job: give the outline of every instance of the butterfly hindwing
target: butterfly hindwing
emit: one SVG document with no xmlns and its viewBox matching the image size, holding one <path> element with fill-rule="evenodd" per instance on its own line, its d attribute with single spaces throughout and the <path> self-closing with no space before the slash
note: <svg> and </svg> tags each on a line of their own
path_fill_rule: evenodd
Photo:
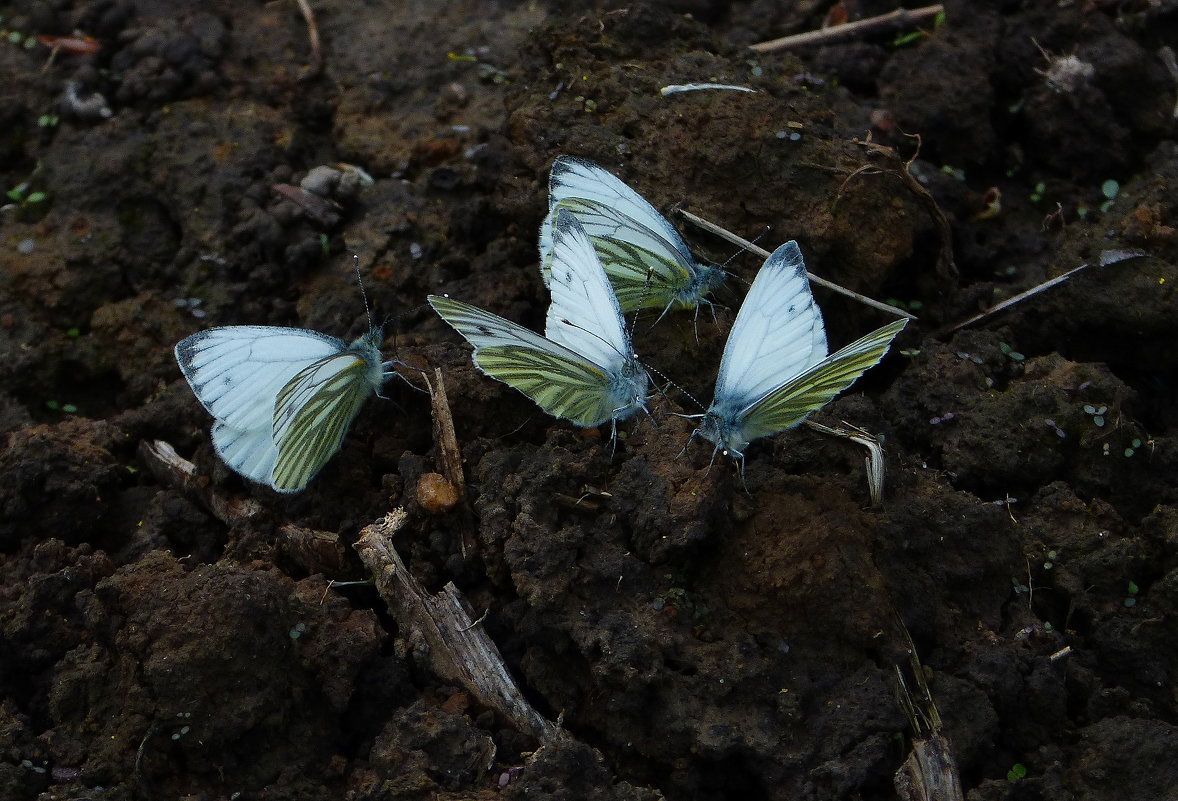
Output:
<svg viewBox="0 0 1178 801">
<path fill-rule="evenodd" d="M 374 388 L 366 380 L 370 363 L 353 351 L 346 351 L 320 360 L 305 368 L 283 388 L 276 398 L 273 425 L 274 440 L 278 445 L 278 457 L 273 470 L 273 486 L 280 491 L 302 489 L 339 449 L 350 425 Z"/>
<path fill-rule="evenodd" d="M 841 349 L 751 404 L 741 415 L 741 428 L 744 440 L 748 441 L 794 427 L 804 421 L 810 414 L 826 405 L 882 359 L 896 335 L 905 327 L 907 319 L 900 319 L 881 327 Z"/>
<path fill-rule="evenodd" d="M 613 417 L 613 405 L 610 399 L 610 380 L 603 369 L 566 347 L 490 312 L 447 297 L 429 296 L 428 301 L 438 314 L 474 346 L 473 361 L 482 372 L 511 386 L 529 397 L 548 413 L 586 427 L 600 424 Z"/>
</svg>

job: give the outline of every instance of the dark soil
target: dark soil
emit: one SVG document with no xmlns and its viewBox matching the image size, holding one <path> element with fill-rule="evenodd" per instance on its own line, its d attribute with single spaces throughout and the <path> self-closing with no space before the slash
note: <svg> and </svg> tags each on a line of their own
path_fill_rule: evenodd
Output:
<svg viewBox="0 0 1178 801">
<path fill-rule="evenodd" d="M 0 799 L 890 799 L 914 732 L 895 691 L 915 647 L 970 801 L 1178 799 L 1178 442 L 1178 286 L 1176 84 L 1158 49 L 1178 41 L 1178 6 L 1170 0 L 955 0 L 940 28 L 898 43 L 894 31 L 785 53 L 757 55 L 747 44 L 821 27 L 827 4 L 685 0 L 567 10 L 557 3 L 313 2 L 325 58 L 317 71 L 296 2 L 20 1 L 0 4 L 0 170 L 9 205 L 0 217 Z M 860 448 L 801 428 L 749 448 L 745 479 L 689 437 L 691 402 L 653 401 L 654 418 L 627 422 L 620 446 L 544 415 L 523 396 L 476 373 L 467 347 L 422 303 L 441 291 L 539 328 L 546 304 L 535 252 L 551 160 L 562 152 L 598 161 L 667 211 L 677 204 L 770 248 L 796 237 L 815 274 L 918 313 L 884 362 L 815 419 L 850 422 L 885 438 L 889 474 L 884 507 L 869 509 Z M 287 324 L 351 338 L 368 329 L 351 258 L 355 254 L 375 316 L 394 316 L 385 352 L 416 368 L 444 368 L 470 489 L 471 513 L 430 514 L 417 498 L 419 476 L 439 470 L 427 396 L 396 380 L 364 408 L 339 454 L 303 494 L 283 497 L 228 472 L 208 444 L 209 419 L 179 374 L 172 346 L 208 324 Z M 568 748 L 544 748 L 433 675 L 367 583 L 351 548 L 360 528 L 398 505 L 411 513 L 396 547 L 427 589 L 457 583 L 531 702 L 571 733 Z M 634 334 L 640 355 L 698 398 L 709 398 L 720 351 L 743 289 L 731 280 L 711 315 L 642 316 Z M 272 188 L 339 161 L 363 166 L 377 182 L 333 207 L 310 211 Z M 819 290 L 832 345 L 840 346 L 888 320 L 881 313 Z M 196 464 L 203 493 L 157 478 L 139 447 L 163 439 Z M 955 332 L 955 322 L 1084 263 L 1096 265 L 1007 310 Z M 717 91 L 660 96 L 660 86 L 707 81 L 751 86 L 757 94 Z M 97 52 L 57 52 L 27 36 L 94 36 Z M 684 226 L 697 251 L 726 263 L 734 247 Z M 893 11 L 891 0 L 846 3 L 854 18 Z M 727 268 L 749 282 L 760 260 L 741 254 Z M 211 493 L 232 507 L 217 516 L 198 499 Z M 1115 249 L 1146 255 L 1098 266 Z"/>
</svg>

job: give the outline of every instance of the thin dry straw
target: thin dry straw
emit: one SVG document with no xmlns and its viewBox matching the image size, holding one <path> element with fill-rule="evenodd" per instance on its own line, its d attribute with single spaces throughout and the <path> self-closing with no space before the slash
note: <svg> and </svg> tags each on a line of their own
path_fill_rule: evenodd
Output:
<svg viewBox="0 0 1178 801">
<path fill-rule="evenodd" d="M 724 229 L 717 225 L 681 209 L 676 209 L 677 213 L 693 224 L 763 258 L 769 258 L 770 252 Z M 812 274 L 807 273 L 811 282 L 856 300 L 866 305 L 902 317 L 916 320 L 916 316 L 904 310 L 870 298 Z"/>
</svg>

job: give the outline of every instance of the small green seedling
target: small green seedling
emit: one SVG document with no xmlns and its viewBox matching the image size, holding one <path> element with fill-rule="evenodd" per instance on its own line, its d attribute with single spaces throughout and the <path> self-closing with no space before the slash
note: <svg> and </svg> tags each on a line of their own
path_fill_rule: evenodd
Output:
<svg viewBox="0 0 1178 801">
<path fill-rule="evenodd" d="M 1060 438 L 1066 438 L 1066 432 L 1058 426 L 1055 420 L 1051 419 L 1044 419 L 1044 423 L 1053 429 L 1056 435 Z"/>
<path fill-rule="evenodd" d="M 958 181 L 963 181 L 967 178 L 963 169 L 953 167 L 950 165 L 942 165 L 940 169 L 941 172 L 953 178 Z"/>
<path fill-rule="evenodd" d="M 1133 456 L 1137 449 L 1141 447 L 1142 441 L 1138 438 L 1134 438 L 1131 442 L 1129 447 L 1126 448 L 1123 455 L 1128 458 Z"/>
<path fill-rule="evenodd" d="M 1007 773 L 1007 780 L 1012 783 L 1018 782 L 1027 776 L 1027 768 L 1021 763 L 1015 763 Z"/>
<path fill-rule="evenodd" d="M 1094 425 L 1098 427 L 1103 427 L 1106 421 L 1104 416 L 1107 412 L 1107 406 L 1102 405 L 1098 407 L 1086 403 L 1083 407 L 1083 411 L 1092 417 Z"/>
<path fill-rule="evenodd" d="M 900 48 L 909 46 L 914 44 L 927 36 L 924 31 L 919 30 L 911 32 L 900 34 L 895 37 L 890 44 L 894 48 Z"/>
<path fill-rule="evenodd" d="M 1007 344 L 1003 342 L 999 346 L 1000 351 L 1009 358 L 1014 361 L 1022 361 L 1026 358 L 1022 353 L 1015 351 Z"/>
<path fill-rule="evenodd" d="M 1128 583 L 1127 590 L 1129 597 L 1124 599 L 1124 606 L 1128 608 L 1135 606 L 1137 601 L 1136 597 L 1139 592 L 1139 587 L 1134 581 L 1130 580 Z"/>
<path fill-rule="evenodd" d="M 1112 205 L 1119 193 L 1120 186 L 1116 180 L 1110 179 L 1103 182 L 1101 189 L 1102 194 L 1106 199 L 1100 206 L 1100 212 L 1107 212 Z"/>
<path fill-rule="evenodd" d="M 1033 203 L 1037 203 L 1041 201 L 1046 189 L 1045 183 L 1040 182 L 1035 185 L 1034 189 L 1029 198 Z"/>
</svg>

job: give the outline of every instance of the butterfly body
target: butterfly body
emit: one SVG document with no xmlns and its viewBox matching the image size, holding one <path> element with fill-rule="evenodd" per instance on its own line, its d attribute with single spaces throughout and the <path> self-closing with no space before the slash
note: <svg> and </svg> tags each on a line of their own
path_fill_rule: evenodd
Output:
<svg viewBox="0 0 1178 801">
<path fill-rule="evenodd" d="M 553 162 L 549 183 L 549 213 L 541 227 L 540 246 L 541 269 L 547 285 L 551 269 L 552 227 L 559 210 L 571 213 L 582 224 L 604 267 L 623 311 L 633 311 L 641 308 L 678 309 L 695 308 L 706 302 L 706 296 L 725 282 L 727 275 L 722 269 L 698 264 L 676 229 L 640 195 L 605 169 L 591 162 L 571 156 L 560 156 Z"/>
<path fill-rule="evenodd" d="M 649 378 L 634 356 L 617 301 L 586 232 L 569 212 L 558 214 L 552 230 L 552 265 L 549 284 L 552 296 L 543 336 L 497 315 L 448 297 L 429 296 L 428 301 L 439 315 L 474 346 L 473 361 L 480 371 L 521 391 L 549 413 L 586 428 L 625 419 L 645 405 Z"/>
<path fill-rule="evenodd" d="M 703 416 L 699 427 L 693 434 L 714 443 L 716 452 L 723 451 L 740 461 L 749 442 L 792 428 L 829 402 L 884 356 L 892 341 L 908 321 L 901 319 L 882 327 L 828 356 L 823 320 L 811 293 L 804 262 L 796 242 L 790 241 L 778 248 L 766 261 L 751 286 L 731 330 L 721 360 L 713 402 Z"/>
<path fill-rule="evenodd" d="M 230 326 L 208 329 L 189 336 L 175 346 L 176 360 L 198 399 L 215 419 L 211 439 L 220 458 L 239 474 L 281 492 L 301 491 L 339 448 L 349 426 L 369 396 L 378 391 L 388 376 L 392 362 L 382 362 L 379 347 L 383 338 L 381 329 L 375 328 L 351 343 L 310 330 L 263 326 Z"/>
</svg>

